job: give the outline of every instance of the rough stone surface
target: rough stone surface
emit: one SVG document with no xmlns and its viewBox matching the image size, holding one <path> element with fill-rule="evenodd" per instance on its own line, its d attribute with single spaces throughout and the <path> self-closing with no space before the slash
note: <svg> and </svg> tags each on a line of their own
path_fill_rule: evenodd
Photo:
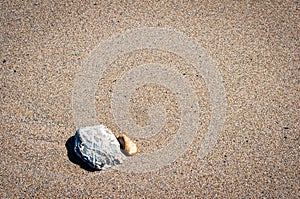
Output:
<svg viewBox="0 0 300 199">
<path fill-rule="evenodd" d="M 74 148 L 75 152 L 79 157 L 93 168 L 99 170 L 105 170 L 111 167 L 122 163 L 125 157 L 123 153 L 120 150 L 120 145 L 115 136 L 108 128 L 102 125 L 97 126 L 85 127 L 78 129 L 75 135 L 75 146 Z"/>
</svg>

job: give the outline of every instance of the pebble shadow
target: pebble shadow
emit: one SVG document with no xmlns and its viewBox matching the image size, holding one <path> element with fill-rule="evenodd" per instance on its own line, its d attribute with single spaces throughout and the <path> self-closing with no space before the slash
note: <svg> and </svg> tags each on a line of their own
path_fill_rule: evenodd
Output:
<svg viewBox="0 0 300 199">
<path fill-rule="evenodd" d="M 67 154 L 70 161 L 75 164 L 79 165 L 81 168 L 86 170 L 87 171 L 91 172 L 100 171 L 91 167 L 82 160 L 75 154 L 74 149 L 75 137 L 73 136 L 66 141 L 65 146 L 67 150 Z"/>
</svg>

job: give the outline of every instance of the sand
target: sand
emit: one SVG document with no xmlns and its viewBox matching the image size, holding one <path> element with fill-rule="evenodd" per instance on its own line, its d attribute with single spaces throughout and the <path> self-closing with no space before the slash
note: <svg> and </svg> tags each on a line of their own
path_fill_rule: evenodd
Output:
<svg viewBox="0 0 300 199">
<path fill-rule="evenodd" d="M 131 1 L 124 3 L 116 1 L 101 2 L 61 1 L 2 1 L 1 6 L 1 83 L 0 87 L 1 99 L 1 143 L 0 198 L 295 198 L 299 197 L 299 58 L 299 3 L 295 1 L 186 1 L 182 2 L 168 1 Z M 197 75 L 194 67 L 183 58 L 163 50 L 147 49 L 137 51 L 118 57 L 100 77 L 95 96 L 97 119 L 118 134 L 124 133 L 113 114 L 111 101 L 115 91 L 114 86 L 126 71 L 145 63 L 161 63 L 172 66 L 189 80 L 196 95 L 200 109 L 199 116 L 200 123 L 196 136 L 188 147 L 175 161 L 157 170 L 141 173 L 135 173 L 112 169 L 107 171 L 93 172 L 88 169 L 72 156 L 71 142 L 76 130 L 73 99 L 76 79 L 92 52 L 98 45 L 117 34 L 136 29 L 148 27 L 165 28 L 182 33 L 199 44 L 218 68 L 226 94 L 226 114 L 225 121 L 214 148 L 204 158 L 199 158 L 198 153 L 201 148 L 201 143 L 210 123 L 211 111 L 209 91 L 202 76 Z M 141 154 L 158 150 L 166 146 L 175 135 L 180 125 L 180 108 L 175 93 L 160 85 L 145 85 L 137 90 L 131 98 L 129 115 L 141 126 L 149 124 L 148 109 L 152 104 L 162 104 L 166 109 L 166 118 L 163 129 L 155 135 L 144 139 L 132 137 L 138 144 Z"/>
</svg>

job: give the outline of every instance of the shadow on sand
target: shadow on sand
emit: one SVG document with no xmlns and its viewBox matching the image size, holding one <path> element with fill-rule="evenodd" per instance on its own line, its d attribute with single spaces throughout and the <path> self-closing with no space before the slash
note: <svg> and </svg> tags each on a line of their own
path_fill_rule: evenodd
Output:
<svg viewBox="0 0 300 199">
<path fill-rule="evenodd" d="M 81 168 L 86 170 L 87 171 L 91 172 L 100 171 L 91 167 L 81 159 L 75 154 L 74 149 L 75 137 L 73 136 L 69 138 L 65 144 L 66 150 L 67 148 L 67 153 L 68 157 L 71 162 L 80 166 Z"/>
</svg>

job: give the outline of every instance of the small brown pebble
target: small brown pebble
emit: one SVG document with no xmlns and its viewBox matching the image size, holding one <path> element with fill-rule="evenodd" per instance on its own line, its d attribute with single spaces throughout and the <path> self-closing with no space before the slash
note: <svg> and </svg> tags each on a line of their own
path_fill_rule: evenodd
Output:
<svg viewBox="0 0 300 199">
<path fill-rule="evenodd" d="M 138 148 L 136 144 L 132 141 L 131 140 L 130 138 L 123 134 L 121 135 L 117 138 L 118 142 L 119 140 L 120 146 L 123 152 L 127 155 L 133 155 L 137 153 L 138 152 Z"/>
</svg>

